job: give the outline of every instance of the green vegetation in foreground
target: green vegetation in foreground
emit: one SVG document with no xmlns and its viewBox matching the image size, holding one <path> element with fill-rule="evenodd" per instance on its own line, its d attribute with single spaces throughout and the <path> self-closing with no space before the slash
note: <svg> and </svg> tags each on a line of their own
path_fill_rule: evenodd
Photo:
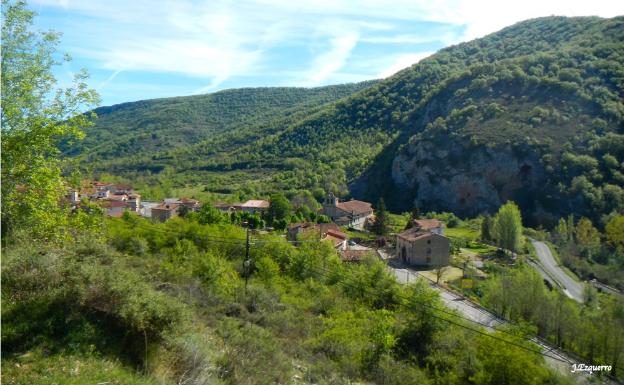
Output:
<svg viewBox="0 0 624 385">
<path fill-rule="evenodd" d="M 514 322 L 521 327 L 530 330 L 559 348 L 581 357 L 588 362 L 618 362 L 624 351 L 619 341 L 624 337 L 622 329 L 624 318 L 621 310 L 624 305 L 624 297 L 597 293 L 595 289 L 587 286 L 585 304 L 579 304 L 557 290 L 549 290 L 542 278 L 532 267 L 524 262 L 532 247 L 528 241 L 519 251 L 518 258 L 512 262 L 495 248 L 473 241 L 472 237 L 463 239 L 469 251 L 483 250 L 486 257 L 484 271 L 488 274 L 485 279 L 473 278 L 473 287 L 469 289 L 461 289 L 461 280 L 449 277 L 451 285 L 499 315 Z M 572 222 L 562 221 L 555 233 L 528 231 L 533 236 L 560 239 L 566 234 L 568 242 L 579 242 L 599 248 L 609 248 L 609 243 L 600 244 L 600 233 L 591 227 L 588 219 L 581 219 L 580 228 Z M 503 230 L 501 224 L 516 229 L 521 222 L 521 218 L 516 218 L 512 221 L 499 222 L 501 216 L 508 215 L 514 203 L 509 203 L 501 207 L 498 213 L 491 221 L 492 228 L 482 223 L 491 219 L 487 217 L 471 221 L 459 221 L 457 229 L 463 230 L 481 228 L 480 238 L 502 246 L 501 235 L 519 233 Z M 473 268 L 468 267 L 467 276 L 475 278 Z M 620 367 L 611 373 L 617 376 L 622 376 Z M 610 248 L 610 252 L 620 256 L 618 248 Z M 621 219 L 617 215 L 609 223 L 618 223 Z M 619 232 L 612 232 L 610 237 L 618 239 Z M 608 227 L 613 230 L 614 224 Z M 596 238 L 592 240 L 588 235 Z"/>
<path fill-rule="evenodd" d="M 22 384 L 39 385 L 59 384 L 68 385 L 100 384 L 105 383 L 131 385 L 147 385 L 158 384 L 154 380 L 141 374 L 134 370 L 123 366 L 120 362 L 100 357 L 95 353 L 91 355 L 57 355 L 49 356 L 40 352 L 30 352 L 11 360 L 10 364 L 3 363 L 2 382 L 7 385 L 18 385 Z"/>
<path fill-rule="evenodd" d="M 245 264 L 245 229 L 230 223 L 212 223 L 211 209 L 158 225 L 129 214 L 120 219 L 103 219 L 101 212 L 88 204 L 72 212 L 62 202 L 65 184 L 80 177 L 61 178 L 62 164 L 57 159 L 60 142 L 78 138 L 88 116 L 60 112 L 95 101 L 97 95 L 86 87 L 81 73 L 75 86 L 51 101 L 44 97 L 55 88 L 52 72 L 56 35 L 29 32 L 33 16 L 22 3 L 3 1 L 2 116 L 2 194 L 2 218 L 2 381 L 16 383 L 89 382 L 230 384 L 306 383 L 325 384 L 362 382 L 390 384 L 561 384 L 571 381 L 549 370 L 542 356 L 518 347 L 538 348 L 524 337 L 531 335 L 531 328 L 513 327 L 493 339 L 483 330 L 477 335 L 461 326 L 463 321 L 444 310 L 438 295 L 422 282 L 401 287 L 380 261 L 371 258 L 355 264 L 342 263 L 329 243 L 305 242 L 298 248 L 285 241 L 281 233 L 254 237 L 249 266 Z M 614 374 L 621 376 L 618 358 L 621 354 L 622 304 L 611 300 L 593 309 L 591 319 L 606 323 L 607 327 L 595 331 L 600 340 L 589 340 L 569 326 L 589 326 L 583 310 L 567 309 L 567 303 L 555 303 L 554 311 L 565 309 L 543 331 L 555 331 L 559 342 L 590 351 L 594 360 L 613 359 Z M 522 291 L 528 287 L 521 273 L 508 297 L 487 299 L 512 316 L 537 316 L 527 304 L 534 293 Z M 286 224 L 290 200 L 273 194 L 270 222 Z M 592 228 L 580 220 L 573 235 L 585 247 L 595 246 Z M 607 228 L 608 246 L 620 251 L 619 220 Z M 554 314 L 549 298 L 536 309 Z M 456 319 L 455 324 L 445 322 L 446 316 Z M 615 331 L 611 339 L 604 336 L 606 331 Z M 570 313 L 575 324 L 562 317 Z M 492 284 L 507 285 L 502 278 Z M 510 297 L 523 300 L 509 303 Z"/>
<path fill-rule="evenodd" d="M 465 383 L 500 384 L 500 378 L 512 378 L 521 383 L 566 383 L 546 367 L 541 356 L 480 336 L 441 320 L 442 314 L 427 306 L 442 307 L 438 295 L 421 282 L 402 288 L 379 261 L 370 258 L 359 264 L 342 264 L 329 244 L 307 243 L 298 248 L 275 236 L 254 236 L 249 281 L 245 292 L 244 247 L 245 230 L 233 225 L 202 225 L 190 219 L 177 218 L 159 226 L 129 215 L 124 219 L 106 220 L 101 226 L 107 233 L 78 234 L 78 240 L 61 248 L 14 238 L 3 254 L 3 367 L 22 365 L 23 372 L 4 371 L 19 380 L 39 378 L 40 382 L 50 381 L 65 372 L 59 369 L 41 370 L 42 363 L 23 366 L 25 357 L 36 357 L 45 350 L 47 364 L 62 363 L 75 359 L 88 362 L 81 378 L 111 378 L 118 370 L 131 381 L 155 382 L 202 381 L 230 384 L 258 384 L 295 382 L 325 384 L 353 381 L 390 384 Z M 535 348 L 523 340 L 519 337 L 499 336 Z M 518 364 L 531 370 L 517 371 Z M 116 370 L 107 372 L 112 362 Z"/>
</svg>

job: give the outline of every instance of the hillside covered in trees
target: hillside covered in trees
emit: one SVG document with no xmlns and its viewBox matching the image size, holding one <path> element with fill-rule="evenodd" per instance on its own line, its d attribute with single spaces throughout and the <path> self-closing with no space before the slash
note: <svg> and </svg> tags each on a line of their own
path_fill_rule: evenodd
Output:
<svg viewBox="0 0 624 385">
<path fill-rule="evenodd" d="M 226 136 L 229 140 L 220 142 L 233 148 L 241 142 L 246 143 L 257 138 L 257 130 L 266 133 L 278 130 L 289 123 L 314 112 L 324 105 L 363 89 L 375 83 L 375 80 L 358 83 L 312 88 L 276 87 L 234 89 L 204 95 L 156 99 L 125 103 L 108 107 L 101 107 L 94 110 L 98 117 L 96 126 L 87 128 L 85 141 L 64 144 L 67 155 L 89 154 L 87 159 L 112 160 L 139 155 L 144 165 L 163 158 L 156 153 L 187 147 L 205 139 Z M 150 168 L 157 171 L 161 169 L 157 165 Z"/>
<path fill-rule="evenodd" d="M 428 213 L 427 217 L 440 217 L 462 237 L 453 241 L 452 248 L 497 249 L 476 241 L 478 229 L 518 255 L 501 250 L 486 266 L 490 278 L 474 286 L 472 296 L 511 321 L 504 326 L 487 325 L 446 307 L 444 298 L 424 280 L 402 282 L 373 254 L 355 260 L 340 258 L 334 243 L 319 240 L 314 233 L 291 241 L 283 234 L 287 221 L 319 220 L 310 188 L 318 193 L 348 186 L 373 186 L 364 182 L 384 167 L 384 154 L 418 130 L 416 117 L 404 120 L 405 128 L 386 126 L 381 116 L 370 128 L 333 126 L 348 106 L 383 91 L 383 86 L 367 84 L 310 90 L 288 90 L 302 97 L 270 97 L 247 103 L 237 91 L 227 92 L 230 106 L 240 101 L 240 115 L 220 115 L 219 106 L 206 103 L 207 116 L 177 109 L 194 98 L 161 100 L 96 110 L 104 117 L 96 127 L 82 108 L 97 105 L 99 95 L 86 85 L 87 72 L 77 73 L 72 84 L 59 88 L 53 72 L 60 34 L 32 29 L 34 14 L 23 1 L 2 1 L 1 154 L 2 383 L 10 384 L 345 384 L 568 384 L 582 379 L 562 365 L 568 361 L 535 343 L 535 335 L 555 342 L 558 348 L 582 354 L 578 362 L 604 364 L 616 380 L 622 379 L 623 299 L 589 290 L 586 303 L 580 306 L 558 291 L 550 291 L 524 261 L 531 252 L 522 241 L 522 216 L 515 204 L 507 203 L 494 218 L 476 218 L 465 222 L 451 213 Z M 206 188 L 236 188 L 231 177 L 237 174 L 248 195 L 282 188 L 285 192 L 271 195 L 267 213 L 223 213 L 206 201 L 197 211 L 180 210 L 178 216 L 160 224 L 125 210 L 118 218 L 104 216 L 104 208 L 87 199 L 73 203 L 66 193 L 84 182 L 64 156 L 72 152 L 82 164 L 151 183 L 204 183 Z M 551 240 L 561 248 L 593 259 L 613 250 L 624 256 L 623 216 L 615 217 L 605 226 L 609 249 L 600 247 L 600 234 L 586 217 L 576 222 L 573 216 L 559 222 Z M 383 236 L 398 217 L 386 213 L 380 199 L 374 229 Z M 335 104 L 320 106 L 336 89 L 368 88 Z M 416 153 L 405 145 L 392 151 L 406 158 Z M 618 135 L 612 121 L 605 118 L 605 135 Z M 352 117 L 354 123 L 372 113 L 372 108 Z M 85 132 L 94 137 L 75 147 Z M 141 164 L 161 164 L 162 168 L 140 168 Z M 382 240 L 370 233 L 369 246 Z M 545 238 L 547 233 L 533 230 L 530 235 Z M 133 134 L 137 141 L 115 142 Z M 185 124 L 189 131 L 165 127 Z M 155 120 L 146 119 L 146 104 Z M 256 90 L 266 96 L 277 90 Z M 404 230 L 409 217 L 397 225 Z"/>
<path fill-rule="evenodd" d="M 494 210 L 508 199 L 517 200 L 531 223 L 553 224 L 558 216 L 571 213 L 588 216 L 595 220 L 624 207 L 623 175 L 624 141 L 622 134 L 624 111 L 623 99 L 624 19 L 546 17 L 522 22 L 480 39 L 449 47 L 379 83 L 307 91 L 312 97 L 295 96 L 303 90 L 267 89 L 268 101 L 257 90 L 244 97 L 244 90 L 230 92 L 243 98 L 260 98 L 260 105 L 217 112 L 201 108 L 201 100 L 227 96 L 227 92 L 169 101 L 165 109 L 156 102 L 132 103 L 132 120 L 124 114 L 125 106 L 99 110 L 100 120 L 92 131 L 108 150 L 95 149 L 96 169 L 155 183 L 163 182 L 157 174 L 170 171 L 166 178 L 180 185 L 205 181 L 207 190 L 220 190 L 225 180 L 211 177 L 215 171 L 222 176 L 234 171 L 265 176 L 260 184 L 255 177 L 242 184 L 247 188 L 261 194 L 286 187 L 337 192 L 375 201 L 382 195 L 392 210 L 408 210 L 414 205 L 468 215 Z M 296 102 L 283 109 L 275 106 L 276 119 L 263 106 L 294 98 Z M 104 140 L 103 131 L 132 138 L 124 144 Z M 150 123 L 155 112 L 172 117 L 158 123 Z M 144 150 L 124 159 L 124 151 L 134 152 L 136 140 Z M 170 138 L 165 145 L 147 145 L 140 140 L 158 143 L 160 138 Z M 321 96 L 323 90 L 333 90 L 332 97 Z M 340 96 L 346 97 L 327 105 L 318 106 Z M 205 139 L 191 146 L 179 145 Z M 83 147 L 90 152 L 89 141 Z"/>
</svg>

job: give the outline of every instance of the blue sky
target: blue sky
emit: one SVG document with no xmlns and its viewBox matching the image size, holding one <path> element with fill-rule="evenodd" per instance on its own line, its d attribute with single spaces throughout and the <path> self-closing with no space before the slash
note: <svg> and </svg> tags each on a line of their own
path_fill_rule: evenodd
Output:
<svg viewBox="0 0 624 385">
<path fill-rule="evenodd" d="M 70 53 L 74 60 L 56 69 L 60 85 L 69 84 L 72 74 L 85 67 L 91 75 L 89 83 L 102 96 L 102 105 L 152 98 L 207 93 L 229 88 L 265 86 L 297 86 L 310 87 L 387 77 L 446 46 L 482 36 L 524 19 L 555 14 L 571 16 L 594 15 L 609 17 L 624 14 L 624 2 L 611 0 L 553 1 L 450 0 L 438 1 L 413 0 L 359 1 L 328 0 L 314 1 L 280 0 L 204 1 L 182 0 L 161 1 L 133 0 L 32 0 L 29 6 L 38 13 L 34 28 L 62 32 L 60 51 Z"/>
</svg>

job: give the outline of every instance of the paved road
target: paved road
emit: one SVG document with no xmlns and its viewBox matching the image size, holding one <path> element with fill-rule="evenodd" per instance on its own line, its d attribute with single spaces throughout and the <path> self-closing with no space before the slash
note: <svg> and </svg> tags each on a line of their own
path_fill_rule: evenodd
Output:
<svg viewBox="0 0 624 385">
<path fill-rule="evenodd" d="M 549 248 L 545 243 L 532 239 L 530 240 L 536 251 L 540 264 L 548 274 L 552 278 L 562 287 L 564 293 L 569 297 L 581 303 L 583 302 L 584 284 L 576 281 L 569 276 L 559 265 L 555 260 Z"/>
<path fill-rule="evenodd" d="M 480 324 L 490 331 L 494 331 L 498 327 L 509 322 L 500 318 L 486 309 L 445 288 L 440 286 L 428 279 L 431 288 L 439 292 L 442 301 L 446 307 L 456 310 L 464 317 Z M 542 348 L 545 361 L 553 368 L 557 370 L 562 374 L 569 375 L 573 363 L 578 363 L 540 339 L 531 340 Z M 390 255 L 380 250 L 378 251 L 383 260 L 387 260 L 389 269 L 395 274 L 398 282 L 404 284 L 413 282 L 420 277 L 427 279 L 416 271 L 403 265 L 394 259 Z M 574 382 L 581 383 L 587 383 L 591 376 L 583 374 L 570 377 Z M 611 383 L 607 380 L 603 380 L 603 383 Z M 552 358 L 556 357 L 560 359 Z"/>
</svg>

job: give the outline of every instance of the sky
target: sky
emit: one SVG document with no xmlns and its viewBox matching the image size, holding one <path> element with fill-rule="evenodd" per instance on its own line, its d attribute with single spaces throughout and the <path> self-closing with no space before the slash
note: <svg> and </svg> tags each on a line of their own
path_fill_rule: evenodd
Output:
<svg viewBox="0 0 624 385">
<path fill-rule="evenodd" d="M 269 86 L 313 87 L 388 77 L 447 46 L 487 35 L 522 20 L 549 15 L 611 17 L 624 14 L 624 1 L 608 0 L 531 0 L 515 1 L 493 0 L 383 0 L 375 1 L 317 0 L 244 0 L 234 1 L 162 0 L 31 0 L 29 6 L 37 13 L 34 28 L 42 30 L 52 29 L 62 33 L 59 52 L 69 53 L 73 60 L 54 69 L 60 86 L 69 85 L 74 73 L 85 67 L 90 74 L 89 85 L 98 91 L 104 105 L 154 98 L 208 93 L 230 88 Z"/>
</svg>

